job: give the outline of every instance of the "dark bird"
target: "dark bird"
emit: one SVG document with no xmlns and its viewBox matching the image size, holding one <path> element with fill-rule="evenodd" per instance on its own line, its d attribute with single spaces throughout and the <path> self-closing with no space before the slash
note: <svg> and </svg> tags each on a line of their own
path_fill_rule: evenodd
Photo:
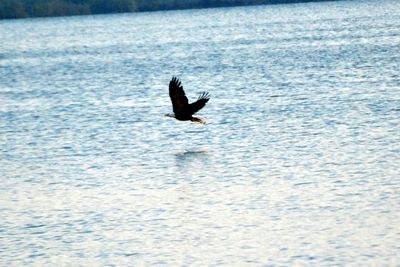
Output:
<svg viewBox="0 0 400 267">
<path fill-rule="evenodd" d="M 181 83 L 177 77 L 173 77 L 169 84 L 169 94 L 172 102 L 173 110 L 174 114 L 166 114 L 166 116 L 174 118 L 181 121 L 191 120 L 189 121 L 205 124 L 205 119 L 192 116 L 197 112 L 204 107 L 209 100 L 210 96 L 208 92 L 204 92 L 198 97 L 197 101 L 193 102 L 194 103 L 189 104 Z"/>
</svg>

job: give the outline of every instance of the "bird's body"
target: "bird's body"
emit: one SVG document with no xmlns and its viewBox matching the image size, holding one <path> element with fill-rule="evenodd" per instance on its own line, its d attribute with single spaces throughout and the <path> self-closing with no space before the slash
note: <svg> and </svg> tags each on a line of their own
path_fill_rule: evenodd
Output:
<svg viewBox="0 0 400 267">
<path fill-rule="evenodd" d="M 189 121 L 205 124 L 205 120 L 201 118 L 193 117 L 194 114 L 204 107 L 209 100 L 211 96 L 206 92 L 202 93 L 196 101 L 190 104 L 189 103 L 182 86 L 180 81 L 174 76 L 169 83 L 169 93 L 171 100 L 174 114 L 167 114 L 167 116 L 173 117 L 178 120 L 182 121 L 186 121 L 191 120 Z"/>
</svg>

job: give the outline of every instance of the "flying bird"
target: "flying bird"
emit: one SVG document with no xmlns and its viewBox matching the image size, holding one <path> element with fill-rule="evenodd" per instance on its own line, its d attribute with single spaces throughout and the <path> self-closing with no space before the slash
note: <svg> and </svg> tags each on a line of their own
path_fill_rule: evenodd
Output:
<svg viewBox="0 0 400 267">
<path fill-rule="evenodd" d="M 210 96 L 208 92 L 204 92 L 198 97 L 197 101 L 193 102 L 194 103 L 189 104 L 181 83 L 178 78 L 174 77 L 173 76 L 169 84 L 169 93 L 171 100 L 174 114 L 166 114 L 166 116 L 174 118 L 181 121 L 185 121 L 189 120 L 193 122 L 197 122 L 205 125 L 205 119 L 192 116 L 197 112 L 204 107 L 209 100 Z"/>
</svg>

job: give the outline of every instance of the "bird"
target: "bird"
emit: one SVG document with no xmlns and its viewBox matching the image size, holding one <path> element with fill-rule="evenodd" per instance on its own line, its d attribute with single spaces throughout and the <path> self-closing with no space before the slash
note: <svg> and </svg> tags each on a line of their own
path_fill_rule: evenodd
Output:
<svg viewBox="0 0 400 267">
<path fill-rule="evenodd" d="M 195 102 L 189 104 L 188 99 L 186 96 L 180 81 L 177 77 L 173 76 L 169 84 L 169 95 L 171 99 L 173 110 L 173 114 L 165 114 L 165 116 L 172 117 L 178 120 L 183 121 L 190 121 L 202 124 L 206 123 L 205 119 L 192 116 L 197 112 L 204 107 L 210 98 L 210 93 L 206 92 L 201 93 L 198 98 Z"/>
</svg>

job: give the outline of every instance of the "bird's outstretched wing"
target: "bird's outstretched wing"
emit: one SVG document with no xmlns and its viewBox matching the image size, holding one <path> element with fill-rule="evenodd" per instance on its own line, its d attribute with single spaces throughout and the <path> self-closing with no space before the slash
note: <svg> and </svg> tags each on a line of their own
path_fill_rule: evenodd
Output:
<svg viewBox="0 0 400 267">
<path fill-rule="evenodd" d="M 175 77 L 173 77 L 170 82 L 169 85 L 169 93 L 172 103 L 173 108 L 173 112 L 176 112 L 188 106 L 188 100 L 186 96 L 180 81 Z"/>
<path fill-rule="evenodd" d="M 209 100 L 210 99 L 210 95 L 208 92 L 204 92 L 199 96 L 197 101 L 190 104 L 188 108 L 190 113 L 193 115 L 194 114 L 204 107 Z"/>
</svg>

